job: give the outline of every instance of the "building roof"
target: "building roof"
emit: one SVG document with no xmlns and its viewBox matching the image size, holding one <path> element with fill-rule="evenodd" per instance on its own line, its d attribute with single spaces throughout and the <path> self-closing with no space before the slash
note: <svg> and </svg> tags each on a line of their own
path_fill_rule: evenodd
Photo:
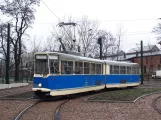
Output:
<svg viewBox="0 0 161 120">
<path fill-rule="evenodd" d="M 148 56 L 161 55 L 161 50 L 158 51 L 150 52 L 143 53 L 143 56 Z M 135 54 L 126 54 L 126 59 L 128 59 L 136 57 L 140 57 L 140 51 L 137 55 Z"/>
<path fill-rule="evenodd" d="M 144 51 L 149 51 L 153 50 L 153 49 L 157 51 L 158 50 L 160 49 L 155 45 L 149 45 L 147 46 L 143 46 L 143 51 L 146 52 Z M 136 48 L 131 48 L 131 49 L 127 51 L 127 55 L 129 53 L 133 53 L 140 52 L 140 48 L 138 47 Z"/>
</svg>

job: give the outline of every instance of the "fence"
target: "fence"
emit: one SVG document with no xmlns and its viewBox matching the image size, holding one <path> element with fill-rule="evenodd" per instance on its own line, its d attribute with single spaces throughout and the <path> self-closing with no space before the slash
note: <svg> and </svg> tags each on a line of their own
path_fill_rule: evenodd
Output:
<svg viewBox="0 0 161 120">
<path fill-rule="evenodd" d="M 9 79 L 10 83 L 25 83 L 32 82 L 33 72 L 30 70 L 26 70 L 28 69 L 24 70 L 20 70 L 19 73 L 19 80 L 14 80 L 14 72 L 16 71 L 12 70 L 11 69 L 10 74 Z M 0 78 L 0 84 L 5 84 L 6 80 L 5 82 L 5 75 L 2 75 L 1 73 Z"/>
</svg>

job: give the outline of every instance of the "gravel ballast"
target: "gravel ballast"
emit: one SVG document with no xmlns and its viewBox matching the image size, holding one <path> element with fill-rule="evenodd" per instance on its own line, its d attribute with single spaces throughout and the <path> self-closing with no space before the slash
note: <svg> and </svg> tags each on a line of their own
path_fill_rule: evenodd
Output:
<svg viewBox="0 0 161 120">
<path fill-rule="evenodd" d="M 62 107 L 60 111 L 60 116 L 61 120 L 91 120 L 95 119 L 100 120 L 161 120 L 161 115 L 156 111 L 155 111 L 151 105 L 153 99 L 161 95 L 161 94 L 156 94 L 154 95 L 148 96 L 139 100 L 134 103 L 117 103 L 99 102 L 85 102 L 84 99 L 86 99 L 85 97 L 80 99 L 75 100 L 71 100 L 71 101 L 67 103 L 63 106 Z"/>
<path fill-rule="evenodd" d="M 34 103 L 36 101 L 30 101 L 32 100 L 28 101 L 24 101 L 12 100 L 3 100 L 1 101 L 0 99 L 0 120 L 12 120 L 25 108 L 30 105 Z"/>
<path fill-rule="evenodd" d="M 161 93 L 157 94 L 153 95 L 147 96 L 138 100 L 134 103 L 120 103 L 98 102 L 89 102 L 83 101 L 89 97 L 90 96 L 86 96 L 70 100 L 61 107 L 59 114 L 60 120 L 161 120 L 161 116 L 157 111 L 156 112 L 152 106 L 152 101 L 159 96 L 161 96 Z M 22 117 L 21 120 L 53 120 L 54 116 L 54 113 L 58 105 L 59 105 L 65 100 L 58 100 L 60 101 L 43 102 L 38 104 L 32 108 L 27 111 Z M 33 100 L 26 100 L 22 101 L 18 100 L 0 100 L 0 120 L 11 120 L 15 118 L 22 110 L 37 101 Z M 28 85 L 28 86 L 16 88 L 0 90 L 0 96 L 4 96 L 23 93 L 30 91 L 31 91 L 32 85 Z M 157 102 L 157 106 L 161 108 L 161 100 L 160 98 Z"/>
</svg>

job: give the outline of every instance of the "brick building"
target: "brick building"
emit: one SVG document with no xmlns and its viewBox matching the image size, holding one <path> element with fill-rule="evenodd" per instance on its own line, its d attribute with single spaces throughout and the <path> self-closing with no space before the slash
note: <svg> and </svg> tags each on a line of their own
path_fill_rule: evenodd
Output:
<svg viewBox="0 0 161 120">
<path fill-rule="evenodd" d="M 159 70 L 161 69 L 161 52 L 159 48 L 155 45 L 150 45 L 148 46 L 144 46 L 143 49 L 143 59 L 144 73 L 147 73 L 152 74 L 154 71 Z M 133 48 L 129 50 L 126 54 L 126 60 L 128 60 L 132 62 L 137 63 L 140 65 L 141 64 L 140 55 L 140 50 L 137 48 Z"/>
<path fill-rule="evenodd" d="M 149 46 L 144 46 L 143 49 L 143 59 L 144 73 L 152 74 L 153 72 L 157 70 L 161 70 L 161 50 L 155 45 L 147 45 Z M 140 57 L 140 49 L 138 48 L 132 48 L 129 50 L 124 54 L 119 54 L 122 56 L 119 56 L 123 59 L 117 59 L 120 61 L 127 61 L 137 63 L 140 65 L 141 64 Z M 107 59 L 110 60 L 112 59 L 110 58 L 114 56 L 113 54 L 112 56 L 108 56 Z"/>
<path fill-rule="evenodd" d="M 144 56 L 143 59 L 144 73 L 148 73 L 152 74 L 153 72 L 157 70 L 161 70 L 161 54 L 156 54 L 158 55 L 148 56 Z M 141 62 L 140 57 L 136 57 L 134 58 L 130 58 L 129 60 L 135 63 L 138 63 L 140 66 Z"/>
</svg>

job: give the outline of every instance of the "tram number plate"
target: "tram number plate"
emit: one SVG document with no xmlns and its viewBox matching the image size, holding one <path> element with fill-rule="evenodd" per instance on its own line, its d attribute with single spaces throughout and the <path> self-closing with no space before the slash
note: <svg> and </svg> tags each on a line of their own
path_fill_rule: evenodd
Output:
<svg viewBox="0 0 161 120">
<path fill-rule="evenodd" d="M 96 80 L 95 83 L 95 85 L 101 85 L 101 80 Z"/>
<path fill-rule="evenodd" d="M 120 83 L 126 83 L 126 80 L 120 80 Z"/>
</svg>

